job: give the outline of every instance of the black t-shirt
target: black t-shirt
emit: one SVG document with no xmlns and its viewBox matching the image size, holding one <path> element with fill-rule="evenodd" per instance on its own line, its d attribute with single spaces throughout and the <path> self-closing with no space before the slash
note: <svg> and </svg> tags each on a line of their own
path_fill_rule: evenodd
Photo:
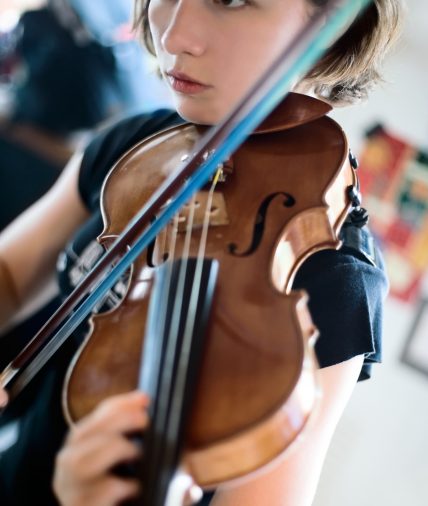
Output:
<svg viewBox="0 0 428 506">
<path fill-rule="evenodd" d="M 362 255 L 347 246 L 338 251 L 322 251 L 311 256 L 299 270 L 293 287 L 305 289 L 309 295 L 309 308 L 313 319 L 321 334 L 316 344 L 316 353 L 321 367 L 333 365 L 358 355 L 364 355 L 364 365 L 359 379 L 369 378 L 372 363 L 381 361 L 381 333 L 382 307 L 387 285 L 383 270 L 367 262 Z M 50 488 L 54 457 L 60 446 L 66 430 L 66 425 L 62 415 L 60 397 L 65 369 L 73 354 L 79 341 L 78 335 L 51 362 L 27 390 L 25 394 L 27 407 L 20 419 L 21 429 L 19 442 L 0 457 L 0 504 L 7 506 L 30 504 L 57 505 Z M 93 140 L 85 151 L 79 181 L 79 190 L 82 198 L 92 215 L 67 246 L 58 261 L 59 282 L 62 293 L 66 295 L 102 253 L 102 249 L 94 240 L 103 228 L 98 204 L 101 185 L 107 173 L 117 159 L 128 149 L 140 140 L 162 129 L 182 121 L 174 112 L 164 110 L 149 114 L 142 114 L 128 118 L 101 133 Z"/>
</svg>

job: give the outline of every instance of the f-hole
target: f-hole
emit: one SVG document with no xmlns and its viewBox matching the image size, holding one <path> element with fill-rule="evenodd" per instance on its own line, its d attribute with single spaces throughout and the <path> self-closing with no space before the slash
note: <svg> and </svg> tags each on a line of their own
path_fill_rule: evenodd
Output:
<svg viewBox="0 0 428 506">
<path fill-rule="evenodd" d="M 279 192 L 268 195 L 261 204 L 259 208 L 256 216 L 251 244 L 247 250 L 242 252 L 237 251 L 238 249 L 238 245 L 234 243 L 229 244 L 228 248 L 230 253 L 235 256 L 242 257 L 248 256 L 254 253 L 262 240 L 265 224 L 266 214 L 271 203 L 276 197 L 280 196 L 284 198 L 283 205 L 285 207 L 291 207 L 295 205 L 295 199 L 291 194 L 284 192 Z"/>
</svg>

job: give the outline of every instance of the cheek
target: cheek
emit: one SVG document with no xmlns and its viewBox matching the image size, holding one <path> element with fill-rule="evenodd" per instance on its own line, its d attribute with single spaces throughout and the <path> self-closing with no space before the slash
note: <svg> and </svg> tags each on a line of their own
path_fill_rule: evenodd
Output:
<svg viewBox="0 0 428 506">
<path fill-rule="evenodd" d="M 245 40 L 244 44 L 240 43 L 241 49 L 247 56 L 246 60 L 250 60 L 252 65 L 266 68 L 273 62 L 294 39 L 299 32 L 305 27 L 308 20 L 308 15 L 307 0 L 293 0 L 292 4 L 287 0 L 281 0 L 281 2 L 276 4 L 264 17 L 260 16 L 252 19 L 252 26 L 251 31 L 242 29 L 241 37 L 235 37 L 235 41 Z"/>
<path fill-rule="evenodd" d="M 227 50 L 223 47 L 221 62 L 223 69 L 223 96 L 231 104 L 236 103 L 269 67 L 272 63 L 284 50 L 304 26 L 307 20 L 306 4 L 302 3 L 298 6 L 294 3 L 294 9 L 287 9 L 283 6 L 265 18 L 252 19 L 252 26 L 251 34 L 249 38 L 247 27 L 235 26 L 234 39 Z M 223 58 L 225 53 L 228 58 Z"/>
<path fill-rule="evenodd" d="M 294 39 L 305 27 L 310 18 L 309 9 L 309 0 L 282 0 L 276 4 L 275 8 L 270 12 L 270 21 L 265 28 L 259 35 L 264 41 L 266 45 L 270 45 L 272 49 L 272 54 L 279 55 Z M 265 35 L 263 38 L 263 31 Z"/>
<path fill-rule="evenodd" d="M 222 53 L 222 62 L 224 69 L 224 75 L 228 76 L 228 80 L 233 81 L 232 84 L 240 88 L 245 87 L 245 83 L 252 84 L 273 62 L 283 51 L 293 39 L 300 26 L 297 26 L 292 23 L 287 27 L 288 23 L 270 23 L 268 29 L 264 25 L 253 31 L 251 38 L 246 37 L 236 38 L 234 44 Z M 224 58 L 224 54 L 228 54 L 227 58 Z"/>
<path fill-rule="evenodd" d="M 298 34 L 305 28 L 307 21 L 306 12 L 300 9 L 296 10 L 291 13 L 283 14 L 283 16 L 278 15 L 277 19 L 272 21 L 269 28 L 266 32 L 265 38 L 260 34 L 260 38 L 264 43 L 266 49 L 266 53 L 270 52 L 271 60 L 272 61 L 282 53 L 293 41 Z"/>
</svg>

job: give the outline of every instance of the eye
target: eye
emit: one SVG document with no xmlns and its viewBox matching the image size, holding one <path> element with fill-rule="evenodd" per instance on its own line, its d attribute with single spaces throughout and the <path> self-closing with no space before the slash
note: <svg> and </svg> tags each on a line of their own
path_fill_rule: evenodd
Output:
<svg viewBox="0 0 428 506">
<path fill-rule="evenodd" d="M 224 7 L 234 9 L 242 7 L 249 4 L 248 0 L 214 0 L 214 3 L 218 4 Z"/>
</svg>

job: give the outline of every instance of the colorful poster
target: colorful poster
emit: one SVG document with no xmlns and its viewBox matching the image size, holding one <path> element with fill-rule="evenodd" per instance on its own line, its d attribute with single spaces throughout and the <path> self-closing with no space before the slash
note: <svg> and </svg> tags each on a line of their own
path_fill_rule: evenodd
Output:
<svg viewBox="0 0 428 506">
<path fill-rule="evenodd" d="M 428 155 L 420 151 L 409 143 L 388 132 L 380 125 L 368 132 L 366 144 L 360 157 L 360 178 L 363 197 L 363 205 L 369 210 L 371 228 L 381 242 L 387 265 L 392 294 L 408 302 L 418 295 L 421 280 L 428 266 Z"/>
</svg>

